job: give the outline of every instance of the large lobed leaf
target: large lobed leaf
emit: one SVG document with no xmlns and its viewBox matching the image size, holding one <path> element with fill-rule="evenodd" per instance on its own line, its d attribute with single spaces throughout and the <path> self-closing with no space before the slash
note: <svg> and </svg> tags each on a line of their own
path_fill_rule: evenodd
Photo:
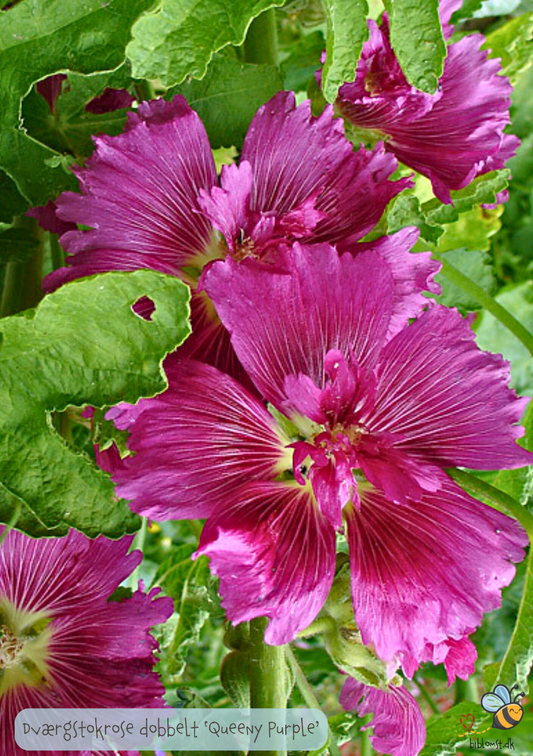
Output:
<svg viewBox="0 0 533 756">
<path fill-rule="evenodd" d="M 356 68 L 363 46 L 369 35 L 367 23 L 368 5 L 366 0 L 322 0 L 327 19 L 326 59 L 322 73 L 322 90 L 327 102 L 334 102 L 339 88 L 344 82 L 354 81 Z"/>
<path fill-rule="evenodd" d="M 403 71 L 409 83 L 425 92 L 434 93 L 438 85 L 438 81 L 442 74 L 446 52 L 446 46 L 443 35 L 439 15 L 439 0 L 386 0 L 385 5 L 389 13 L 391 26 L 391 43 Z"/>
<path fill-rule="evenodd" d="M 73 188 L 77 183 L 73 176 L 54 166 L 54 158 L 60 157 L 56 151 L 32 138 L 22 129 L 20 124 L 21 102 L 34 82 L 56 72 L 69 70 L 84 73 L 116 69 L 123 61 L 132 23 L 152 4 L 152 0 L 51 0 L 26 0 L 0 15 L 0 103 L 0 170 L 7 174 L 2 187 L 8 209 L 3 211 L 0 220 L 10 220 L 13 210 L 20 212 L 24 204 L 20 195 L 33 205 L 42 204 L 65 188 Z"/>
<path fill-rule="evenodd" d="M 250 23 L 265 10 L 284 4 L 285 0 L 159 0 L 152 9 L 135 23 L 132 30 L 133 38 L 127 48 L 127 55 L 131 61 L 135 77 L 152 79 L 159 78 L 165 87 L 182 83 L 188 76 L 199 79 L 203 78 L 213 54 L 229 44 L 239 45 L 243 42 Z"/>
<path fill-rule="evenodd" d="M 112 405 L 123 400 L 134 403 L 142 396 L 152 396 L 164 390 L 167 384 L 161 363 L 165 355 L 181 343 L 189 333 L 189 289 L 176 278 L 149 271 L 138 271 L 131 273 L 110 273 L 71 283 L 46 297 L 36 310 L 0 320 L 0 522 L 9 522 L 18 504 L 23 516 L 16 526 L 35 536 L 48 529 L 74 527 L 90 536 L 100 533 L 115 537 L 138 529 L 138 518 L 131 513 L 124 502 L 116 502 L 112 482 L 89 458 L 77 453 L 53 428 L 50 413 L 88 404 L 100 407 Z M 144 295 L 149 295 L 157 307 L 150 322 L 135 315 L 130 306 Z"/>
</svg>

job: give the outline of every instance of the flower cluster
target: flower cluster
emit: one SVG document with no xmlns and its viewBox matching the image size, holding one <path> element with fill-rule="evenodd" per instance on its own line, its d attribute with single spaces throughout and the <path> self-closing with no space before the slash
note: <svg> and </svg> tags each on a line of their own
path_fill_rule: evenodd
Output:
<svg viewBox="0 0 533 756">
<path fill-rule="evenodd" d="M 409 679 L 424 662 L 444 663 L 450 683 L 473 673 L 477 650 L 470 639 L 485 613 L 497 607 L 528 542 L 519 524 L 466 494 L 447 474 L 446 468 L 509 469 L 531 464 L 533 456 L 516 443 L 525 402 L 509 388 L 509 369 L 502 358 L 479 350 L 468 322 L 457 311 L 437 305 L 425 295 L 440 291 L 433 278 L 439 267 L 428 252 L 411 252 L 419 233 L 414 227 L 381 237 L 374 231 L 389 202 L 414 183 L 410 178 L 391 179 L 400 161 L 428 177 L 442 203 L 480 174 L 503 166 L 516 147 L 515 138 L 506 135 L 510 85 L 473 35 L 450 45 L 442 78 L 435 95 L 422 94 L 408 84 L 391 47 L 386 13 L 379 27 L 374 21 L 353 81 L 341 87 L 336 109 L 359 129 L 382 138 L 372 149 L 354 148 L 330 105 L 315 118 L 307 101 L 297 107 L 293 93 L 281 92 L 259 110 L 248 130 L 238 164 L 224 165 L 219 180 L 205 128 L 182 96 L 141 103 L 121 135 L 96 137 L 96 151 L 77 173 L 82 193 L 65 192 L 56 202 L 68 264 L 45 281 L 49 290 L 79 277 L 107 271 L 149 268 L 181 277 L 192 288 L 192 337 L 165 363 L 169 387 L 161 396 L 114 408 L 107 416 L 129 433 L 132 456 L 98 455 L 102 466 L 112 472 L 118 491 L 137 513 L 156 519 L 206 518 L 196 555 L 207 554 L 229 618 L 235 624 L 258 617 L 269 617 L 265 642 L 284 645 L 306 629 L 323 609 L 335 577 L 338 539 L 345 539 L 349 553 L 354 626 L 360 640 L 384 663 L 390 682 L 380 690 L 349 678 L 340 700 L 363 715 L 375 712 L 373 746 L 395 756 L 416 756 L 424 742 L 424 722 L 414 698 L 398 681 L 397 670 Z M 139 645 L 149 624 L 166 619 L 167 603 L 138 593 L 127 603 L 102 603 L 100 590 L 80 574 L 89 591 L 76 607 L 72 597 L 83 555 L 58 586 L 30 585 L 28 576 L 14 577 L 14 563 L 1 562 L 0 583 L 7 675 L 0 679 L 0 704 L 9 710 L 25 702 L 113 705 L 120 691 L 120 705 L 155 705 L 162 691 L 150 672 L 153 645 Z M 70 557 L 72 543 L 82 555 L 101 549 L 110 589 L 127 563 L 122 545 L 98 541 L 91 546 L 73 534 L 47 551 L 47 567 Z M 74 689 L 72 659 L 63 638 L 89 649 Z M 114 625 L 132 653 L 102 670 L 102 660 L 115 659 Z M 92 690 L 91 675 L 111 675 L 105 695 Z M 41 547 L 10 533 L 14 551 Z M 88 612 L 100 640 L 97 654 L 87 635 Z M 30 660 L 30 678 L 17 677 L 20 653 Z M 440 4 L 447 35 L 455 1 Z M 141 694 L 131 664 L 146 676 Z M 99 615 L 111 614 L 105 633 Z M 125 660 L 129 663 L 127 683 L 121 676 Z M 109 563 L 113 548 L 122 559 Z"/>
</svg>

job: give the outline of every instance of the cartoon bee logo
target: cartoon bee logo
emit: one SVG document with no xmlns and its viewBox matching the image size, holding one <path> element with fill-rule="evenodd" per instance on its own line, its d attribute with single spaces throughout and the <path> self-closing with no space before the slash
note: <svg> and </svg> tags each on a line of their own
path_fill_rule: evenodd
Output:
<svg viewBox="0 0 533 756">
<path fill-rule="evenodd" d="M 515 685 L 509 690 L 505 685 L 501 684 L 496 686 L 493 692 L 484 694 L 481 700 L 481 704 L 484 710 L 488 712 L 494 712 L 494 715 L 492 727 L 500 729 L 509 729 L 513 728 L 521 721 L 523 714 L 523 708 L 517 701 L 526 694 L 522 692 L 517 694 L 512 701 L 511 699 L 512 692 L 519 687 Z"/>
</svg>

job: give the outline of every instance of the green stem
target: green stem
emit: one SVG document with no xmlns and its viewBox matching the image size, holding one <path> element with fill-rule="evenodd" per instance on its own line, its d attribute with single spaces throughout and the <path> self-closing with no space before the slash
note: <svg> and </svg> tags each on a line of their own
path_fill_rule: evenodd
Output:
<svg viewBox="0 0 533 756">
<path fill-rule="evenodd" d="M 136 97 L 139 102 L 154 99 L 155 95 L 152 85 L 149 80 L 141 80 L 134 83 L 134 90 Z"/>
<path fill-rule="evenodd" d="M 294 674 L 296 684 L 307 707 L 321 710 L 320 704 L 303 671 L 300 666 L 292 649 L 290 646 L 286 646 L 285 651 L 287 660 Z M 336 743 L 336 738 L 329 729 L 329 740 L 330 742 L 329 749 L 331 756 L 341 756 L 340 751 Z"/>
<path fill-rule="evenodd" d="M 275 9 L 272 8 L 264 12 L 254 19 L 249 28 L 247 34 L 243 47 L 245 61 L 249 63 L 278 65 L 278 52 L 276 18 Z"/>
<path fill-rule="evenodd" d="M 40 229 L 36 219 L 21 216 L 13 223 L 13 227 L 29 229 L 39 243 L 39 250 L 28 259 L 22 262 L 15 261 L 9 262 L 6 268 L 4 286 L 0 308 L 0 317 L 5 317 L 35 307 L 43 296 L 41 286 L 43 254 L 43 233 Z"/>
<path fill-rule="evenodd" d="M 440 714 L 439 710 L 431 697 L 426 690 L 424 686 L 416 675 L 414 675 L 413 680 L 418 688 L 422 696 L 430 707 L 434 714 Z"/>
<path fill-rule="evenodd" d="M 287 702 L 287 674 L 284 647 L 268 645 L 264 641 L 264 635 L 268 620 L 262 617 L 251 620 L 250 625 L 249 652 L 250 704 L 251 708 L 262 708 L 285 709 Z M 264 756 L 285 756 L 287 752 L 275 750 L 259 752 Z M 251 751 L 251 756 L 257 756 L 257 752 Z"/>
<path fill-rule="evenodd" d="M 370 740 L 368 731 L 361 731 L 361 756 L 372 756 L 374 753 Z"/>
<path fill-rule="evenodd" d="M 481 306 L 489 312 L 507 328 L 527 349 L 533 356 L 533 334 L 528 331 L 523 325 L 491 296 L 484 291 L 481 287 L 461 272 L 446 260 L 444 255 L 435 254 L 434 256 L 442 263 L 442 272 L 449 281 L 462 289 L 478 302 Z"/>
<path fill-rule="evenodd" d="M 531 542 L 533 543 L 533 516 L 525 507 L 508 495 L 473 475 L 462 470 L 454 469 L 448 469 L 447 472 L 452 478 L 464 488 L 477 496 L 488 500 L 498 508 L 505 510 L 519 521 L 527 532 Z"/>
<path fill-rule="evenodd" d="M 454 706 L 464 701 L 468 701 L 477 703 L 479 699 L 475 683 L 474 676 L 470 676 L 466 681 L 459 678 L 456 679 L 455 684 L 455 695 Z"/>
</svg>

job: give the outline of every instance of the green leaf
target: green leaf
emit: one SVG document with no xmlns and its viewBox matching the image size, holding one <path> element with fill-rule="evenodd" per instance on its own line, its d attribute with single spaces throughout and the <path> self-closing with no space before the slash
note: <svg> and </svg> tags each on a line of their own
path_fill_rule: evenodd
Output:
<svg viewBox="0 0 533 756">
<path fill-rule="evenodd" d="M 282 6 L 285 0 L 159 0 L 151 10 L 140 18 L 132 29 L 133 38 L 127 48 L 127 55 L 132 64 L 134 77 L 152 79 L 159 78 L 165 87 L 182 83 L 188 76 L 200 79 L 204 76 L 212 56 L 228 44 L 239 45 L 243 42 L 248 28 L 253 19 L 269 8 Z"/>
<path fill-rule="evenodd" d="M 115 445 L 117 448 L 121 457 L 129 456 L 130 453 L 127 446 L 127 441 L 129 437 L 129 431 L 118 429 L 112 421 L 105 418 L 106 413 L 108 408 L 102 409 L 96 408 L 92 416 L 92 429 L 91 436 L 93 443 L 97 445 L 100 451 L 104 451 Z"/>
<path fill-rule="evenodd" d="M 452 204 L 443 204 L 437 198 L 423 203 L 422 210 L 428 222 L 435 224 L 442 224 L 451 223 L 459 219 L 460 213 L 468 211 L 477 205 L 486 204 L 490 205 L 496 203 L 496 195 L 507 187 L 510 179 L 510 169 L 503 169 L 484 174 L 478 177 L 465 188 L 451 193 Z"/>
<path fill-rule="evenodd" d="M 140 396 L 149 396 L 163 391 L 167 384 L 161 365 L 162 359 L 188 335 L 189 289 L 176 278 L 149 271 L 110 273 L 71 283 L 46 297 L 36 310 L 0 320 L 0 482 L 0 511 L 4 516 L 9 504 L 4 496 L 17 497 L 46 528 L 71 526 L 92 537 L 102 532 L 115 537 L 138 529 L 138 517 L 131 513 L 125 503 L 116 501 L 112 482 L 89 458 L 76 452 L 54 429 L 49 413 L 87 404 L 102 407 L 125 401 L 135 403 Z M 130 306 L 146 294 L 155 302 L 156 309 L 150 322 L 135 315 Z M 30 523 L 24 529 L 35 535 Z"/>
<path fill-rule="evenodd" d="M 54 113 L 51 113 L 47 101 L 33 88 L 22 104 L 22 114 L 24 126 L 31 136 L 55 150 L 62 152 L 67 151 L 75 155 L 89 155 L 95 146 L 90 136 L 102 133 L 114 135 L 122 131 L 125 123 L 127 111 L 122 109 L 100 114 L 85 111 L 85 106 L 107 88 L 121 89 L 127 87 L 131 81 L 129 67 L 123 64 L 115 71 L 89 75 L 68 73 L 68 83 L 63 85 L 63 91 L 56 103 Z M 54 165 L 48 160 L 47 165 Z"/>
<path fill-rule="evenodd" d="M 474 730 L 478 731 L 487 728 L 492 720 L 492 715 L 484 711 L 480 704 L 465 701 L 453 707 L 443 714 L 432 716 L 427 723 L 427 732 L 425 745 L 418 756 L 454 756 L 458 744 L 466 740 L 462 747 L 467 750 L 469 743 L 469 738 L 482 737 L 476 735 L 468 736 L 460 722 L 460 717 L 473 714 L 475 718 L 475 725 Z"/>
<path fill-rule="evenodd" d="M 491 256 L 485 251 L 473 251 L 465 249 L 455 249 L 448 251 L 441 256 L 444 260 L 476 283 L 486 292 L 491 295 L 495 289 L 496 281 L 492 266 Z M 435 298 L 439 303 L 448 307 L 456 307 L 463 311 L 480 310 L 480 304 L 462 288 L 448 280 L 444 272 L 440 272 L 434 279 L 442 285 L 442 294 Z"/>
<path fill-rule="evenodd" d="M 439 0 L 388 0 L 384 3 L 389 13 L 391 28 L 391 43 L 403 71 L 409 83 L 424 92 L 433 93 L 437 90 L 438 80 L 442 75 L 446 51 L 446 46 L 442 32 L 439 14 Z"/>
<path fill-rule="evenodd" d="M 464 0 L 461 7 L 456 11 L 453 14 L 451 18 L 451 23 L 456 24 L 459 20 L 472 17 L 473 14 L 480 9 L 483 2 L 483 0 Z"/>
<path fill-rule="evenodd" d="M 527 506 L 532 499 L 533 495 L 533 466 L 511 470 L 502 470 L 498 471 L 491 482 L 495 487 L 511 496 L 523 506 Z M 529 450 L 533 450 L 533 402 L 530 402 L 524 419 L 522 423 L 525 430 L 525 434 L 519 441 L 520 444 Z M 525 363 L 529 366 L 530 359 Z"/>
<path fill-rule="evenodd" d="M 21 100 L 29 91 L 34 82 L 56 72 L 69 70 L 89 74 L 95 71 L 113 70 L 123 62 L 125 45 L 130 37 L 130 27 L 134 20 L 151 5 L 152 0 L 48 0 L 25 0 L 5 13 L 0 14 L 0 103 L 0 167 L 16 184 L 20 193 L 32 205 L 44 204 L 63 189 L 76 187 L 76 179 L 59 168 L 53 168 L 46 160 L 57 156 L 57 152 L 29 136 L 20 126 Z"/>
<path fill-rule="evenodd" d="M 284 79 L 285 89 L 297 92 L 306 90 L 309 80 L 313 78 L 315 73 L 321 67 L 321 56 L 326 44 L 323 33 L 319 30 L 305 36 L 294 45 L 292 46 L 290 55 L 282 62 L 281 69 Z"/>
<path fill-rule="evenodd" d="M 284 87 L 278 68 L 270 65 L 243 64 L 234 59 L 220 55 L 214 58 L 208 69 L 206 76 L 200 81 L 193 80 L 173 89 L 167 96 L 180 92 L 186 97 L 192 108 L 198 112 L 205 126 L 213 148 L 234 146 L 241 147 L 250 123 L 258 108 Z"/>
<path fill-rule="evenodd" d="M 499 321 L 487 311 L 483 311 L 476 321 L 477 342 L 480 348 L 502 354 L 511 364 L 512 384 L 519 393 L 531 396 L 533 391 L 533 366 L 528 349 Z M 495 298 L 498 303 L 508 311 L 526 327 L 533 332 L 533 294 L 530 281 L 518 285 L 513 284 L 503 288 Z"/>
<path fill-rule="evenodd" d="M 399 230 L 408 226 L 416 226 L 420 231 L 421 237 L 435 244 L 436 244 L 444 232 L 444 229 L 439 225 L 428 222 L 422 209 L 418 198 L 412 194 L 402 193 L 391 203 L 386 218 L 388 234 L 392 234 Z"/>
<path fill-rule="evenodd" d="M 493 209 L 488 209 L 478 205 L 471 209 L 461 213 L 457 221 L 444 225 L 444 233 L 439 239 L 436 249 L 441 252 L 462 248 L 474 251 L 489 251 L 491 247 L 491 239 L 501 228 L 501 216 L 505 207 L 501 205 Z"/>
<path fill-rule="evenodd" d="M 491 51 L 489 57 L 494 58 L 501 58 L 502 66 L 502 73 L 509 77 L 512 84 L 516 83 L 522 73 L 532 65 L 533 61 L 533 14 L 525 14 L 511 20 L 488 35 L 483 48 Z"/>
<path fill-rule="evenodd" d="M 178 599 L 177 609 L 179 617 L 175 633 L 169 648 L 169 671 L 177 676 L 181 675 L 185 666 L 187 653 L 190 646 L 197 643 L 204 624 L 213 611 L 219 611 L 218 600 L 213 587 L 214 581 L 209 569 L 209 559 L 203 555 L 194 562 L 189 564 L 184 582 L 176 580 L 174 596 Z"/>
<path fill-rule="evenodd" d="M 530 547 L 523 593 L 515 626 L 511 640 L 503 659 L 500 664 L 493 664 L 486 667 L 484 671 L 484 683 L 487 691 L 492 690 L 497 683 L 501 682 L 509 687 L 517 683 L 521 691 L 528 692 L 528 677 L 533 665 L 533 548 Z"/>
<path fill-rule="evenodd" d="M 27 208 L 27 201 L 21 196 L 15 183 L 7 174 L 0 170 L 0 197 L 2 198 L 0 204 L 0 222 L 11 224 L 13 217 L 24 213 Z"/>
<path fill-rule="evenodd" d="M 368 4 L 366 0 L 322 0 L 327 18 L 326 58 L 322 73 L 322 90 L 327 101 L 331 103 L 335 101 L 339 87 L 344 83 L 354 81 L 357 63 L 360 57 L 364 42 L 368 39 L 369 33 L 367 24 Z"/>
</svg>

